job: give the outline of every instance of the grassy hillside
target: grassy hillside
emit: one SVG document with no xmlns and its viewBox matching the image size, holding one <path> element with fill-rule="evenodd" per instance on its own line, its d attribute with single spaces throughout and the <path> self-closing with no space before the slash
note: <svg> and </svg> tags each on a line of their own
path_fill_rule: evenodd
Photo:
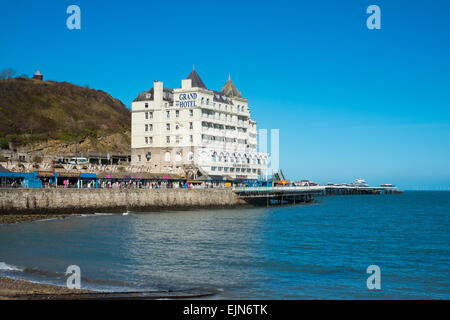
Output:
<svg viewBox="0 0 450 320">
<path fill-rule="evenodd" d="M 65 82 L 41 81 L 30 79 L 17 78 L 13 79 L 0 80 L 0 148 L 6 148 L 12 143 L 16 146 L 25 146 L 31 150 L 38 150 L 51 153 L 66 152 L 71 153 L 77 144 L 77 150 L 86 151 L 115 152 L 113 151 L 129 152 L 130 144 L 130 125 L 131 119 L 130 112 L 122 103 L 105 92 L 81 87 Z"/>
</svg>

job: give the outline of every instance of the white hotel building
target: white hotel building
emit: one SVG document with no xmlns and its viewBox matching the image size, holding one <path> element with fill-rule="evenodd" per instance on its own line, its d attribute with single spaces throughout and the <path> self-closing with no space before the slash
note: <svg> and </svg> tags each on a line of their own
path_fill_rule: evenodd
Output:
<svg viewBox="0 0 450 320">
<path fill-rule="evenodd" d="M 242 97 L 230 78 L 220 92 L 208 89 L 194 69 L 186 79 L 182 80 L 181 88 L 172 89 L 164 88 L 163 82 L 155 81 L 154 87 L 139 94 L 132 104 L 132 126 L 131 137 L 132 153 L 131 157 L 133 165 L 150 166 L 151 172 L 178 174 L 187 178 L 227 176 L 233 178 L 257 179 L 267 171 L 268 154 L 257 152 L 257 131 L 256 122 L 251 119 L 250 111 L 247 99 Z"/>
</svg>

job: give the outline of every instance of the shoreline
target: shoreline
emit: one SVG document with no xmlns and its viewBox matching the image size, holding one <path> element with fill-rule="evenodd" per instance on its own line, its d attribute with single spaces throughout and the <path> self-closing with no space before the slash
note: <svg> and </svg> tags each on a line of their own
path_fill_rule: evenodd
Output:
<svg viewBox="0 0 450 320">
<path fill-rule="evenodd" d="M 81 209 L 70 211 L 72 210 L 58 210 L 59 213 L 47 212 L 49 213 L 4 213 L 0 211 L 0 225 L 16 224 L 25 222 L 42 221 L 58 219 L 65 219 L 87 215 L 92 216 L 96 216 L 97 214 L 120 215 L 125 212 L 140 213 L 149 213 L 173 211 L 182 211 L 203 210 L 214 209 L 218 210 L 251 208 L 255 207 L 247 204 L 246 204 L 240 204 L 232 206 L 222 206 L 218 205 L 204 206 L 172 206 L 140 208 L 135 208 L 109 207 L 94 209 Z"/>
<path fill-rule="evenodd" d="M 35 298 L 39 296 L 40 299 L 58 299 L 58 296 L 63 296 L 66 298 L 75 298 L 79 294 L 89 294 L 96 293 L 95 291 L 87 290 L 67 289 L 69 288 L 49 284 L 45 284 L 22 280 L 14 279 L 6 277 L 0 276 L 0 300 L 26 300 Z"/>
<path fill-rule="evenodd" d="M 43 221 L 51 219 L 62 219 L 74 216 L 77 216 L 74 214 L 1 214 L 0 212 L 0 225 L 5 224 L 13 224 L 25 222 L 39 221 Z"/>
<path fill-rule="evenodd" d="M 92 290 L 78 289 L 69 289 L 65 287 L 49 284 L 44 284 L 30 281 L 14 279 L 6 277 L 0 276 L 0 300 L 78 300 L 143 300 L 166 299 L 182 299 L 207 298 L 218 294 L 218 290 L 205 288 L 201 289 L 168 290 L 158 291 L 154 290 L 148 291 L 143 291 L 105 292 Z"/>
</svg>

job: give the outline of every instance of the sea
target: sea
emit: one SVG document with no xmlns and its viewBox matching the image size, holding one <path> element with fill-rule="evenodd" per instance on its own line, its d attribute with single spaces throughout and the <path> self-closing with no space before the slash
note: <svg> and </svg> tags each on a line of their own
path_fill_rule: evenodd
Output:
<svg viewBox="0 0 450 320">
<path fill-rule="evenodd" d="M 147 212 L 131 212 L 127 214 L 113 214 L 106 212 L 60 219 L 53 219 L 0 226 L 0 276 L 65 286 L 68 277 L 65 273 L 70 265 L 80 266 L 82 288 L 104 291 L 203 290 L 213 293 L 208 299 L 450 299 L 450 192 L 407 191 L 403 194 L 379 195 L 329 196 L 317 203 L 292 206 L 252 207 L 229 209 Z M 374 274 L 370 266 L 377 266 L 379 271 Z M 373 286 L 375 280 L 379 289 Z"/>
</svg>

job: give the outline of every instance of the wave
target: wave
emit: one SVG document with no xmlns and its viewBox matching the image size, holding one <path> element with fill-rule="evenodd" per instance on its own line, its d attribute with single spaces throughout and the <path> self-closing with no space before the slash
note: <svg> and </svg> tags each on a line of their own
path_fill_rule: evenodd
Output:
<svg viewBox="0 0 450 320">
<path fill-rule="evenodd" d="M 24 271 L 24 270 L 16 266 L 12 265 L 10 265 L 4 262 L 0 262 L 0 270 L 13 271 Z"/>
</svg>

